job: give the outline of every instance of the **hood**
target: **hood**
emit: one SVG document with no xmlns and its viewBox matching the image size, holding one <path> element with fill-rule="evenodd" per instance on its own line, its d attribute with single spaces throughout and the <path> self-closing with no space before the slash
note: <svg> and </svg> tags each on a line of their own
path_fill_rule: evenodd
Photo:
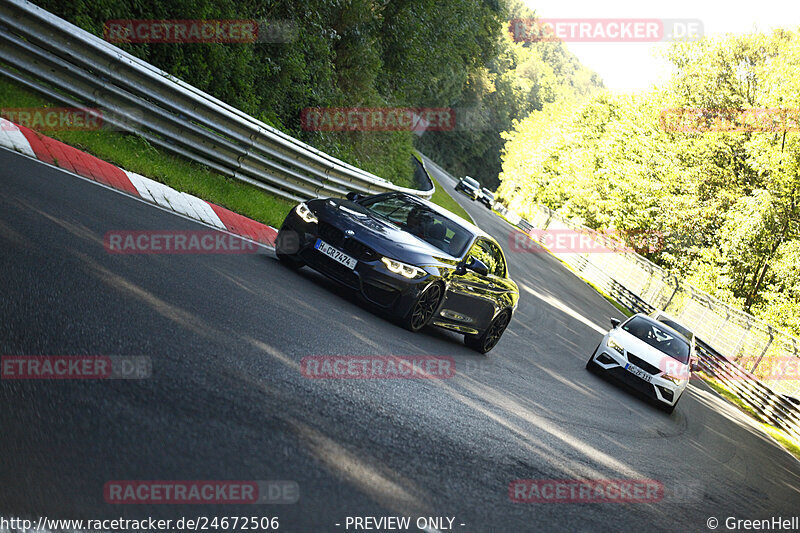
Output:
<svg viewBox="0 0 800 533">
<path fill-rule="evenodd" d="M 454 265 L 459 260 L 421 239 L 409 233 L 392 223 L 375 215 L 361 205 L 351 201 L 342 199 L 318 199 L 307 202 L 310 209 L 315 212 L 320 221 L 325 221 L 345 231 L 350 230 L 354 232 L 353 238 L 372 248 L 380 254 L 394 259 L 419 265 Z"/>
</svg>

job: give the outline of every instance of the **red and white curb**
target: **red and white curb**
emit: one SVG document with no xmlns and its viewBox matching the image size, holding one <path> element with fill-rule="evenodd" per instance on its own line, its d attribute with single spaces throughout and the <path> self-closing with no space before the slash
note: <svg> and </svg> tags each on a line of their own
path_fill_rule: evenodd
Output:
<svg viewBox="0 0 800 533">
<path fill-rule="evenodd" d="M 160 183 L 135 173 L 127 171 L 75 148 L 4 119 L 0 118 L 0 145 L 33 158 L 76 174 L 211 226 L 246 238 L 257 243 L 274 248 L 277 231 L 273 228 L 191 195 L 177 191 Z"/>
</svg>

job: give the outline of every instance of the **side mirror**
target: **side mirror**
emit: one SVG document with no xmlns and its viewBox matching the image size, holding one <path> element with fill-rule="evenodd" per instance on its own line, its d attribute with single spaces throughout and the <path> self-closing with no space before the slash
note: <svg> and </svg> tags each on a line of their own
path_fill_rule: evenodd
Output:
<svg viewBox="0 0 800 533">
<path fill-rule="evenodd" d="M 610 321 L 611 324 L 613 328 L 617 328 L 620 325 L 621 321 L 615 318 L 611 318 Z"/>
<path fill-rule="evenodd" d="M 466 265 L 466 269 L 470 270 L 480 275 L 485 276 L 489 275 L 489 270 L 486 264 L 476 258 L 471 256 L 469 260 Z"/>
<path fill-rule="evenodd" d="M 690 371 L 692 372 L 701 371 L 698 360 L 694 360 L 690 361 Z"/>
<path fill-rule="evenodd" d="M 351 191 L 346 194 L 346 199 L 355 202 L 356 202 L 365 196 L 361 194 L 353 191 Z"/>
</svg>

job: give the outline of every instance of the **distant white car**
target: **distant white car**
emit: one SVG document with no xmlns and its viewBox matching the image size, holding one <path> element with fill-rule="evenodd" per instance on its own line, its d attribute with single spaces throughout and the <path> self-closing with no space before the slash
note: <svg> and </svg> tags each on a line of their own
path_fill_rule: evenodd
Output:
<svg viewBox="0 0 800 533">
<path fill-rule="evenodd" d="M 481 190 L 482 195 L 480 200 L 484 205 L 490 209 L 492 209 L 495 200 L 494 195 L 488 188 L 484 187 Z"/>
<path fill-rule="evenodd" d="M 626 383 L 650 398 L 655 400 L 668 412 L 672 412 L 680 399 L 695 368 L 693 342 L 678 331 L 664 323 L 644 314 L 636 314 L 622 323 L 616 319 L 611 319 L 612 328 L 604 337 L 586 364 L 587 369 L 594 371 L 603 371 L 608 375 Z"/>
<path fill-rule="evenodd" d="M 480 199 L 482 195 L 481 186 L 475 179 L 469 176 L 465 176 L 459 180 L 455 188 L 456 191 L 460 191 L 471 198 L 474 201 Z"/>
</svg>

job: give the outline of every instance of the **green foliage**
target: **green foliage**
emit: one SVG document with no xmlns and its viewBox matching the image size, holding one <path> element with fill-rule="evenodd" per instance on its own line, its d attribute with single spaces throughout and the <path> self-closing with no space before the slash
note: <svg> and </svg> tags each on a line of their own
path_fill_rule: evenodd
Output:
<svg viewBox="0 0 800 533">
<path fill-rule="evenodd" d="M 435 191 L 430 200 L 434 203 L 446 209 L 459 216 L 470 223 L 474 223 L 474 221 L 464 208 L 446 191 L 432 175 L 428 171 L 428 176 L 433 183 L 435 188 Z M 415 156 L 422 166 L 422 159 L 418 153 L 415 153 Z"/>
<path fill-rule="evenodd" d="M 520 212 L 536 201 L 591 227 L 660 232 L 666 236 L 663 248 L 646 255 L 719 298 L 795 333 L 800 332 L 800 137 L 797 132 L 694 132 L 666 131 L 661 122 L 662 110 L 674 108 L 698 108 L 718 111 L 743 108 L 800 109 L 800 33 L 780 31 L 676 44 L 667 53 L 676 70 L 665 86 L 632 97 L 599 93 L 582 102 L 561 101 L 536 110 L 505 136 L 507 141 L 498 196 Z"/>
<path fill-rule="evenodd" d="M 457 127 L 451 132 L 429 132 L 419 139 L 417 146 L 456 176 L 470 175 L 492 190 L 499 184 L 498 176 L 501 169 L 501 156 L 505 141 L 501 133 L 512 129 L 515 123 L 547 104 L 559 101 L 570 101 L 583 98 L 602 86 L 597 75 L 587 69 L 559 42 L 535 42 L 515 43 L 504 24 L 502 32 L 495 42 L 496 53 L 483 67 L 477 68 L 466 77 L 465 90 L 453 98 L 439 101 L 438 106 L 450 106 L 456 109 Z M 510 0 L 507 7 L 507 18 L 533 17 L 534 13 L 518 0 Z"/>
<path fill-rule="evenodd" d="M 414 136 L 411 132 L 356 133 L 352 132 L 330 133 L 303 131 L 300 122 L 301 111 L 309 107 L 376 106 L 439 106 L 460 97 L 470 75 L 494 57 L 497 39 L 501 30 L 502 6 L 481 0 L 453 0 L 444 8 L 435 0 L 313 0 L 293 1 L 263 0 L 76 0 L 68 3 L 60 0 L 37 0 L 42 7 L 101 37 L 106 21 L 120 19 L 250 19 L 289 22 L 296 29 L 294 41 L 282 43 L 124 44 L 120 47 L 212 95 L 304 141 L 402 186 L 412 183 L 413 170 L 409 162 Z"/>
<path fill-rule="evenodd" d="M 508 18 L 535 16 L 520 0 L 453 0 L 444 5 L 436 0 L 320 0 L 289 1 L 269 0 L 108 0 L 38 0 L 40 6 L 101 37 L 109 20 L 214 19 L 249 19 L 287 22 L 296 29 L 293 41 L 280 43 L 137 43 L 120 45 L 123 49 L 263 121 L 345 161 L 404 186 L 413 186 L 413 170 L 407 155 L 417 146 L 457 175 L 470 174 L 492 189 L 498 184 L 504 138 L 500 134 L 547 103 L 584 97 L 601 84 L 596 75 L 585 69 L 561 43 L 514 43 L 506 27 Z M 413 132 L 323 132 L 302 130 L 300 118 L 304 108 L 329 107 L 381 107 L 454 107 L 459 124 L 454 132 L 428 132 L 418 138 Z"/>
<path fill-rule="evenodd" d="M 114 131 L 79 131 L 58 130 L 41 132 L 46 135 L 78 148 L 130 171 L 135 172 L 165 184 L 177 190 L 188 193 L 230 209 L 255 220 L 278 227 L 294 205 L 294 202 L 275 196 L 249 184 L 215 173 L 206 167 L 167 153 L 154 147 L 143 138 Z M 5 79 L 0 77 L 0 102 L 9 107 L 52 107 L 57 105 Z"/>
</svg>

